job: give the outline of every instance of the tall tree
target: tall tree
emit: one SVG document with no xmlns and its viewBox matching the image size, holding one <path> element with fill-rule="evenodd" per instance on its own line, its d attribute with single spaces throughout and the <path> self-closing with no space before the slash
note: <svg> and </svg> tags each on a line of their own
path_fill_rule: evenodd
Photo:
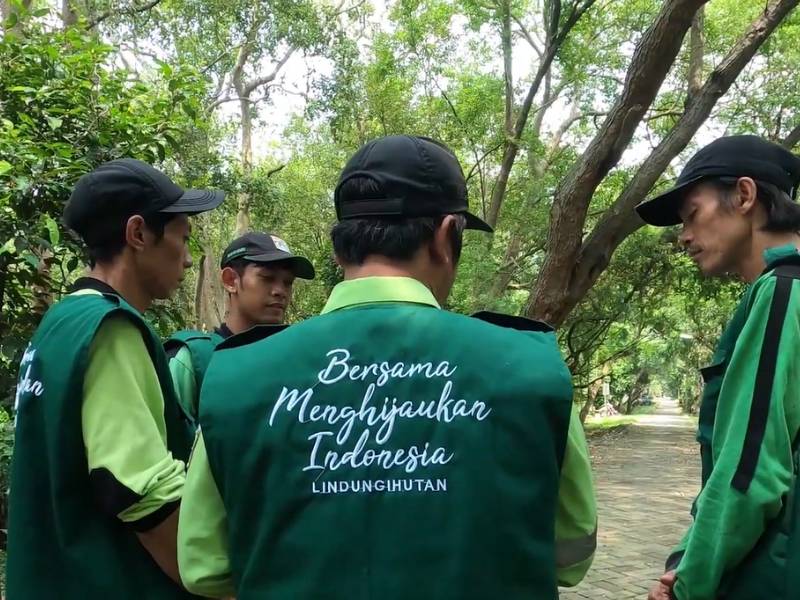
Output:
<svg viewBox="0 0 800 600">
<path fill-rule="evenodd" d="M 669 164 L 686 146 L 710 114 L 718 99 L 725 94 L 762 45 L 800 0 L 772 0 L 751 24 L 695 94 L 687 97 L 684 110 L 673 127 L 645 160 L 612 206 L 606 211 L 585 240 L 583 233 L 592 196 L 602 180 L 617 163 L 653 100 L 680 48 L 682 39 L 705 0 L 671 0 L 665 2 L 659 15 L 640 41 L 632 58 L 623 90 L 589 146 L 556 191 L 551 210 L 547 252 L 539 276 L 530 296 L 527 313 L 558 325 L 581 299 L 607 266 L 614 251 L 628 235 L 643 225 L 633 210 L 653 186 Z"/>
</svg>

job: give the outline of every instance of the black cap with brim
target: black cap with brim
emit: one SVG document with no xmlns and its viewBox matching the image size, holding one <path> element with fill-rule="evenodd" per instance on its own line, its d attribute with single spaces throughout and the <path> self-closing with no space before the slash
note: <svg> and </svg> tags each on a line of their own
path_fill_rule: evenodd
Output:
<svg viewBox="0 0 800 600">
<path fill-rule="evenodd" d="M 150 165 L 135 159 L 125 158 L 105 162 L 79 179 L 64 209 L 64 223 L 90 244 L 104 243 L 110 239 L 119 237 L 126 221 L 133 215 L 145 216 L 162 213 L 195 215 L 215 208 L 226 198 L 224 192 L 211 190 L 185 190 L 173 182 L 167 175 Z"/>
<path fill-rule="evenodd" d="M 349 159 L 342 172 L 334 192 L 334 203 L 338 220 L 389 217 L 408 218 L 463 214 L 466 220 L 466 228 L 493 233 L 493 228 L 483 220 L 468 211 L 467 186 L 460 164 L 451 150 L 442 143 L 427 137 L 402 135 L 394 135 L 373 140 L 365 144 Z M 369 192 L 351 189 L 345 184 L 354 179 L 367 179 L 374 184 Z"/>
<path fill-rule="evenodd" d="M 483 231 L 493 233 L 493 228 L 487 223 L 475 215 L 466 211 L 462 213 L 466 220 L 466 229 L 470 229 Z"/>
<path fill-rule="evenodd" d="M 287 264 L 294 274 L 301 279 L 311 280 L 315 278 L 316 273 L 312 264 L 307 258 L 296 255 L 287 254 L 280 251 L 254 255 L 246 255 L 242 257 L 245 261 L 261 264 L 280 262 Z"/>
<path fill-rule="evenodd" d="M 646 223 L 657 226 L 673 226 L 681 223 L 679 212 L 687 193 L 702 180 L 710 179 L 750 177 L 756 181 L 774 185 L 794 199 L 800 182 L 800 159 L 780 145 L 754 135 L 739 135 L 719 138 L 701 149 L 686 163 L 673 188 L 637 206 L 636 211 Z"/>
<path fill-rule="evenodd" d="M 220 264 L 221 268 L 225 268 L 232 260 L 242 260 L 253 263 L 264 264 L 279 262 L 286 264 L 297 277 L 310 280 L 315 278 L 316 273 L 312 263 L 305 257 L 293 254 L 285 241 L 278 237 L 264 232 L 249 232 L 233 240 L 223 252 Z"/>
<path fill-rule="evenodd" d="M 159 210 L 162 213 L 179 213 L 193 215 L 212 210 L 221 204 L 225 198 L 225 193 L 217 190 L 186 190 L 175 202 Z"/>
<path fill-rule="evenodd" d="M 662 227 L 677 225 L 681 223 L 680 210 L 686 194 L 692 186 L 704 178 L 700 176 L 675 186 L 663 193 L 647 201 L 640 203 L 635 209 L 642 220 L 651 225 Z"/>
</svg>

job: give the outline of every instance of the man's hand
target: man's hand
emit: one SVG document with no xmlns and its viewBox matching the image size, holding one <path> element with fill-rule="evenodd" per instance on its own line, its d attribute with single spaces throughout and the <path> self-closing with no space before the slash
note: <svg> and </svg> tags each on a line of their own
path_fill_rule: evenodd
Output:
<svg viewBox="0 0 800 600">
<path fill-rule="evenodd" d="M 648 600 L 673 600 L 672 589 L 676 580 L 675 570 L 672 570 L 662 575 L 658 582 L 652 587 L 648 596 Z"/>
</svg>

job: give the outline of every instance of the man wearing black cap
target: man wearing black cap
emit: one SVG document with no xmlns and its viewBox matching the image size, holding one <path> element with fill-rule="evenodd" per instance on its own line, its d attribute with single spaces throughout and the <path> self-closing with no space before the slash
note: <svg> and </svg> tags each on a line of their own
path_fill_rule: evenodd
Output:
<svg viewBox="0 0 800 600">
<path fill-rule="evenodd" d="M 137 160 L 123 159 L 105 163 L 79 180 L 66 207 L 63 220 L 86 244 L 91 265 L 90 273 L 76 282 L 71 293 L 47 311 L 22 358 L 16 397 L 16 435 L 11 477 L 7 581 L 9 598 L 172 599 L 191 597 L 181 586 L 176 563 L 177 510 L 182 493 L 191 440 L 188 424 L 175 399 L 166 359 L 158 337 L 142 316 L 154 300 L 165 298 L 175 291 L 191 261 L 187 245 L 190 232 L 188 216 L 215 208 L 225 196 L 215 191 L 184 191 L 161 172 Z"/>
<path fill-rule="evenodd" d="M 361 598 L 556 599 L 558 583 L 575 585 L 589 568 L 595 545 L 596 518 L 590 469 L 581 424 L 574 416 L 570 377 L 550 328 L 535 321 L 491 313 L 472 318 L 441 310 L 454 281 L 465 228 L 492 230 L 468 210 L 465 180 L 457 159 L 446 147 L 426 137 L 390 136 L 367 143 L 347 162 L 334 195 L 339 221 L 332 230 L 333 247 L 346 279 L 335 287 L 321 315 L 254 343 L 218 347 L 204 381 L 200 405 L 200 432 L 189 470 L 179 532 L 179 565 L 186 588 L 208 596 L 235 594 L 242 598 Z"/>
<path fill-rule="evenodd" d="M 177 332 L 165 343 L 171 373 L 179 401 L 185 412 L 196 421 L 198 396 L 205 372 L 215 347 L 220 341 L 258 325 L 275 325 L 284 323 L 287 307 L 291 301 L 295 277 L 310 280 L 315 277 L 314 267 L 307 258 L 293 254 L 284 240 L 274 235 L 252 232 L 235 239 L 224 251 L 221 260 L 221 279 L 228 296 L 226 320 L 211 333 L 191 330 Z"/>
<path fill-rule="evenodd" d="M 665 575 L 652 589 L 650 599 L 707 600 L 723 597 L 727 600 L 800 599 L 800 538 L 797 531 L 797 441 L 800 428 L 800 282 L 800 207 L 794 202 L 800 175 L 800 160 L 784 148 L 754 136 L 733 136 L 716 140 L 693 155 L 671 190 L 636 207 L 644 221 L 659 226 L 682 224 L 680 241 L 705 276 L 734 275 L 751 284 L 720 339 L 711 365 L 701 370 L 705 385 L 700 406 L 698 439 L 701 445 L 702 488 L 693 505 L 694 522 L 667 562 Z"/>
</svg>

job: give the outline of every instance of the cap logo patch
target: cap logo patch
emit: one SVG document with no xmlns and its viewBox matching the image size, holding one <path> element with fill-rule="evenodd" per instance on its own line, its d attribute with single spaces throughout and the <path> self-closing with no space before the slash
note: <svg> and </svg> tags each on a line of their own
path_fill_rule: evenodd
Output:
<svg viewBox="0 0 800 600">
<path fill-rule="evenodd" d="M 284 240 L 275 236 L 271 236 L 271 240 L 272 239 L 277 249 L 287 253 L 291 253 L 290 249 Z"/>
<path fill-rule="evenodd" d="M 233 251 L 229 253 L 226 260 L 230 260 L 234 258 L 236 258 L 243 255 L 247 253 L 247 248 L 240 248 L 238 249 Z"/>
</svg>

